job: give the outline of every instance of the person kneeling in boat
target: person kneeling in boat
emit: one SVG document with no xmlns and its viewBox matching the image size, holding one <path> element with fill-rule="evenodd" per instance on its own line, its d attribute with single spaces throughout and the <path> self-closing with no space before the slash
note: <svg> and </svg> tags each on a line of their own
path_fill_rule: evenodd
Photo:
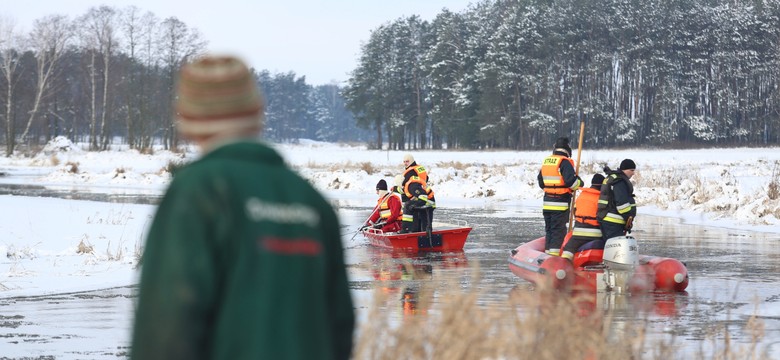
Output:
<svg viewBox="0 0 780 360">
<path fill-rule="evenodd" d="M 562 257 L 572 261 L 575 253 L 579 251 L 583 245 L 587 245 L 589 249 L 603 249 L 605 244 L 597 215 L 598 202 L 600 194 L 600 190 L 605 177 L 600 174 L 595 174 L 591 180 L 591 186 L 588 188 L 582 188 L 580 193 L 575 200 L 574 215 L 575 221 L 570 239 L 564 244 Z"/>
<path fill-rule="evenodd" d="M 635 174 L 636 165 L 632 159 L 623 159 L 618 170 L 613 171 L 606 167 L 604 169 L 607 174 L 606 180 L 602 186 L 598 206 L 598 216 L 604 239 L 608 240 L 613 237 L 623 236 L 631 232 L 633 221 L 637 211 L 633 192 L 633 186 L 629 179 Z"/>
<path fill-rule="evenodd" d="M 401 221 L 402 217 L 401 200 L 399 194 L 395 192 L 388 192 L 386 180 L 382 179 L 376 184 L 376 191 L 379 196 L 377 204 L 374 211 L 363 226 L 379 229 L 383 232 L 397 232 L 401 230 Z"/>
</svg>

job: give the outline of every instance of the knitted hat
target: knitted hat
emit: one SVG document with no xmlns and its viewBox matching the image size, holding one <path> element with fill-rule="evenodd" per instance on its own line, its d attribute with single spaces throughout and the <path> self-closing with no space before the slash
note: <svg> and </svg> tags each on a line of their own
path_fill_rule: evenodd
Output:
<svg viewBox="0 0 780 360">
<path fill-rule="evenodd" d="M 565 151 L 570 157 L 572 154 L 572 150 L 570 146 L 569 145 L 569 139 L 566 137 L 559 137 L 556 141 L 554 147 L 554 151 Z"/>
<path fill-rule="evenodd" d="M 376 186 L 376 190 L 388 190 L 388 187 L 386 182 L 384 179 L 380 179 Z"/>
<path fill-rule="evenodd" d="M 625 159 L 620 163 L 619 170 L 634 170 L 636 169 L 636 165 L 634 161 L 630 159 Z"/>
<path fill-rule="evenodd" d="M 598 174 L 593 175 L 592 179 L 591 180 L 591 187 L 594 188 L 600 188 L 605 178 L 603 175 L 596 173 Z"/>
<path fill-rule="evenodd" d="M 204 139 L 216 135 L 259 131 L 262 125 L 264 103 L 259 93 L 257 84 L 254 77 L 243 61 L 231 56 L 203 56 L 181 67 L 177 85 L 177 98 L 175 104 L 178 131 L 184 136 L 194 139 Z"/>
<path fill-rule="evenodd" d="M 409 161 L 411 163 L 415 161 L 413 155 L 409 153 L 408 153 L 404 155 L 403 160 L 405 161 Z"/>
</svg>

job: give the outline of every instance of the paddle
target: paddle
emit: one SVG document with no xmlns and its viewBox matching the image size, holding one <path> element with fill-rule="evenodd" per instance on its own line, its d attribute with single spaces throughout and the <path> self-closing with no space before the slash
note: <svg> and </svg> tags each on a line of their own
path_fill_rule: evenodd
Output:
<svg viewBox="0 0 780 360">
<path fill-rule="evenodd" d="M 580 127 L 580 131 L 578 143 L 578 147 L 577 162 L 575 168 L 575 175 L 579 176 L 579 170 L 581 158 L 581 154 L 584 134 L 584 129 L 585 125 L 584 120 L 581 120 Z M 573 192 L 571 201 L 570 206 L 569 226 L 568 231 L 571 232 L 573 228 L 574 210 L 573 212 L 576 196 L 576 192 Z"/>
<path fill-rule="evenodd" d="M 419 209 L 425 213 L 427 225 L 426 231 L 427 233 L 429 243 L 429 247 L 433 248 L 432 231 L 432 222 L 430 218 L 429 213 L 427 210 L 430 206 L 426 206 L 419 208 Z"/>
</svg>

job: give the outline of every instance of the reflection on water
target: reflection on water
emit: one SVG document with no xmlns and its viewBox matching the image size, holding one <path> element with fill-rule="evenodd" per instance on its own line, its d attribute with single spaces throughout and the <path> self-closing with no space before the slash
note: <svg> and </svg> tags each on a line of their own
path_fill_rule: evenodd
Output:
<svg viewBox="0 0 780 360">
<path fill-rule="evenodd" d="M 10 195 L 40 197 L 47 197 L 74 200 L 83 200 L 104 202 L 157 205 L 162 197 L 161 191 L 150 190 L 140 191 L 137 189 L 128 189 L 104 187 L 103 188 L 92 186 L 87 188 L 80 186 L 46 186 L 26 184 L 0 183 L 0 195 Z"/>
<path fill-rule="evenodd" d="M 0 300 L 0 359 L 110 359 L 127 358 L 129 348 L 129 336 L 132 319 L 133 299 L 135 293 L 133 286 L 96 291 L 29 297 L 4 298 Z"/>
<path fill-rule="evenodd" d="M 377 290 L 385 297 L 386 301 L 383 305 L 388 314 L 399 314 L 395 320 L 408 316 L 427 314 L 437 287 L 430 285 L 438 284 L 445 285 L 463 276 L 468 275 L 468 261 L 464 251 L 442 253 L 438 252 L 406 252 L 372 247 L 368 247 L 369 265 Z"/>
<path fill-rule="evenodd" d="M 698 349 L 704 340 L 723 342 L 726 335 L 736 344 L 748 344 L 753 341 L 747 323 L 755 314 L 765 322 L 765 334 L 760 343 L 771 352 L 774 343 L 780 341 L 780 291 L 776 285 L 780 277 L 780 234 L 761 234 L 683 224 L 677 219 L 644 216 L 633 234 L 639 241 L 640 253 L 675 258 L 685 262 L 690 274 L 690 285 L 685 293 L 652 293 L 639 295 L 599 293 L 583 294 L 578 298 L 582 313 L 602 312 L 618 324 L 642 321 L 647 323 L 648 338 L 670 340 L 687 349 Z M 394 279 L 375 284 L 382 289 L 398 289 L 398 295 L 388 296 L 381 305 L 382 311 L 392 314 L 408 314 L 404 293 L 406 289 L 411 289 L 407 298 L 416 300 L 417 309 L 425 303 L 424 310 L 411 314 L 436 314 L 444 293 L 455 285 L 466 291 L 480 288 L 480 303 L 496 307 L 506 307 L 510 297 L 534 291 L 534 287 L 511 273 L 508 268 L 509 251 L 523 241 L 534 239 L 543 233 L 543 220 L 537 211 L 512 211 L 492 208 L 437 209 L 437 218 L 443 221 L 452 216 L 467 220 L 473 228 L 459 262 L 465 266 L 451 268 L 443 254 L 377 254 L 377 250 L 362 243 L 359 235 L 346 247 L 352 278 L 368 277 L 363 271 L 389 269 L 402 269 L 404 264 L 429 267 L 432 273 L 405 279 Z M 370 208 L 342 208 L 342 220 L 347 228 L 356 227 L 363 213 L 368 213 Z M 361 310 L 370 307 L 371 288 L 354 288 Z M 421 289 L 430 292 L 421 294 Z"/>
</svg>

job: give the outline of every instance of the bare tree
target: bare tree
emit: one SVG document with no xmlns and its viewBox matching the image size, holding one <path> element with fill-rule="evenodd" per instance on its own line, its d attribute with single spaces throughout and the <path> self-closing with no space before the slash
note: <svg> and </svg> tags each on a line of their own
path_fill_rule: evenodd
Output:
<svg viewBox="0 0 780 360">
<path fill-rule="evenodd" d="M 190 58 L 202 52 L 206 45 L 199 32 L 195 29 L 188 28 L 186 24 L 174 17 L 166 18 L 162 23 L 160 38 L 159 49 L 162 59 L 164 65 L 167 70 L 167 77 L 169 93 L 173 94 L 173 87 L 175 72 L 181 64 Z M 166 148 L 170 148 L 174 149 L 178 147 L 178 138 L 174 129 L 173 116 L 169 116 L 169 124 L 165 127 Z M 169 106 L 168 113 L 173 114 Z"/>
<path fill-rule="evenodd" d="M 36 57 L 36 73 L 37 79 L 33 104 L 29 114 L 25 129 L 19 138 L 23 141 L 27 136 L 31 126 L 37 115 L 43 99 L 47 92 L 51 78 L 54 76 L 57 63 L 61 58 L 64 53 L 69 42 L 73 35 L 73 25 L 67 17 L 62 15 L 51 15 L 35 20 L 32 31 L 29 36 L 29 43 L 33 52 Z"/>
<path fill-rule="evenodd" d="M 89 68 L 91 91 L 90 146 L 91 150 L 106 149 L 108 144 L 107 114 L 109 105 L 108 96 L 111 55 L 117 43 L 115 31 L 117 12 L 114 8 L 107 6 L 91 7 L 87 13 L 79 19 L 82 28 L 85 45 L 90 54 L 90 63 Z M 102 81 L 102 101 L 100 105 L 100 131 L 99 136 L 100 146 L 98 146 L 97 122 L 98 110 L 98 80 Z M 98 79 L 97 64 L 97 56 L 101 57 L 103 67 L 102 78 Z"/>
<path fill-rule="evenodd" d="M 151 146 L 150 121 L 149 105 L 146 100 L 150 85 L 147 80 L 150 69 L 154 67 L 154 52 L 152 48 L 156 28 L 160 21 L 150 12 L 141 13 L 140 9 L 135 6 L 129 6 L 122 11 L 121 22 L 121 28 L 124 40 L 124 51 L 131 60 L 128 85 L 130 90 L 126 102 L 127 109 L 126 120 L 127 142 L 131 148 L 143 149 Z"/>
<path fill-rule="evenodd" d="M 17 68 L 20 56 L 17 50 L 20 40 L 15 28 L 15 20 L 8 18 L 0 17 L 0 71 L 4 81 L 6 98 L 4 115 L 6 122 L 5 132 L 6 138 L 6 156 L 10 156 L 13 152 L 16 144 L 15 137 L 16 133 L 13 110 L 15 89 L 15 85 L 18 80 Z"/>
</svg>

